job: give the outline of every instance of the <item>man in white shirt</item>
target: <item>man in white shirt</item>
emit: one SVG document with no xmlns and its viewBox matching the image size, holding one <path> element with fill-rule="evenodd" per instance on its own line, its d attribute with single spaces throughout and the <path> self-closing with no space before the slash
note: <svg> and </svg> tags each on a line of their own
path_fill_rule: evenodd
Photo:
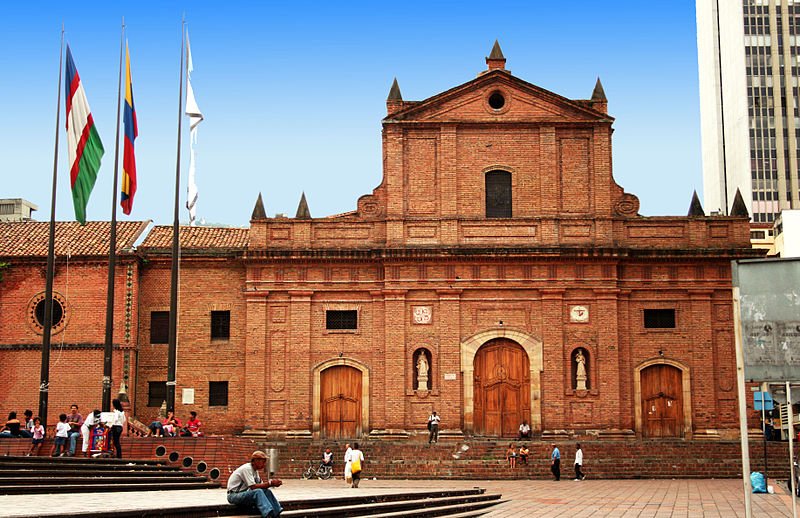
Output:
<svg viewBox="0 0 800 518">
<path fill-rule="evenodd" d="M 434 410 L 428 419 L 429 439 L 429 444 L 433 442 L 438 442 L 438 438 L 440 418 Z"/>
<path fill-rule="evenodd" d="M 581 469 L 583 461 L 583 454 L 580 443 L 576 444 L 575 466 L 574 464 L 575 474 L 575 480 L 577 481 L 584 480 L 586 476 L 582 473 Z"/>
<path fill-rule="evenodd" d="M 244 508 L 255 508 L 263 518 L 278 518 L 283 510 L 277 499 L 269 489 L 271 487 L 279 487 L 283 482 L 278 479 L 268 479 L 264 484 L 258 472 L 264 470 L 267 460 L 267 455 L 262 451 L 256 451 L 252 453 L 250 462 L 242 465 L 233 472 L 228 480 L 227 487 L 227 501 L 231 504 Z"/>
<path fill-rule="evenodd" d="M 96 409 L 88 415 L 81 426 L 82 444 L 82 454 L 86 457 L 90 444 L 90 439 L 91 431 L 96 425 L 100 423 L 100 417 L 101 411 Z"/>
<path fill-rule="evenodd" d="M 520 440 L 525 439 L 530 439 L 531 437 L 530 432 L 531 434 L 531 430 L 526 420 L 523 420 L 523 421 L 519 428 L 519 437 L 518 437 Z"/>
</svg>

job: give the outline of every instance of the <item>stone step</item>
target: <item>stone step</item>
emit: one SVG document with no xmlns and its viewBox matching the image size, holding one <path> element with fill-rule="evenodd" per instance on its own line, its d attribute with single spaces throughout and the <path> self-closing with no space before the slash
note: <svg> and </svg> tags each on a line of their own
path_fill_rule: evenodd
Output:
<svg viewBox="0 0 800 518">
<path fill-rule="evenodd" d="M 137 465 L 158 467 L 157 466 L 165 467 L 168 464 L 166 460 L 124 458 L 124 459 L 101 457 L 87 457 L 80 455 L 69 457 L 52 457 L 48 455 L 29 456 L 4 455 L 0 457 L 0 467 L 7 465 L 17 465 L 21 462 L 39 465 L 37 464 L 56 462 L 72 465 L 91 463 L 95 466 L 99 465 L 122 466 L 133 463 Z"/>
<path fill-rule="evenodd" d="M 304 509 L 284 511 L 281 516 L 287 518 L 310 516 L 322 518 L 326 517 L 371 516 L 415 517 L 434 516 L 445 516 L 450 513 L 493 506 L 499 501 L 501 495 L 489 494 L 482 495 L 419 499 L 385 502 L 341 505 L 333 507 L 321 507 L 310 510 Z"/>
<path fill-rule="evenodd" d="M 151 483 L 143 484 L 129 483 L 109 485 L 100 483 L 96 484 L 64 484 L 57 486 L 25 485 L 11 486 L 0 486 L 0 495 L 9 494 L 39 494 L 62 493 L 81 493 L 141 491 L 154 491 L 219 488 L 220 484 L 213 482 L 199 482 L 183 483 L 166 482 L 162 483 Z"/>
<path fill-rule="evenodd" d="M 144 471 L 135 469 L 127 470 L 109 470 L 105 469 L 87 470 L 58 469 L 54 468 L 38 469 L 31 469 L 0 469 L 0 479 L 27 477 L 44 478 L 64 476 L 87 477 L 97 477 L 114 476 L 123 477 L 127 476 L 144 477 L 191 477 L 196 476 L 192 473 L 178 470 L 164 471 Z"/>
<path fill-rule="evenodd" d="M 103 476 L 99 477 L 66 475 L 46 477 L 25 476 L 15 477 L 4 477 L 0 478 L 0 487 L 5 487 L 21 485 L 38 485 L 42 486 L 67 485 L 77 485 L 84 484 L 88 485 L 105 484 L 157 484 L 164 483 L 187 484 L 206 481 L 206 479 L 202 478 L 179 474 L 168 476 L 164 475 L 156 477 L 137 477 L 136 475 L 124 476 Z"/>
</svg>

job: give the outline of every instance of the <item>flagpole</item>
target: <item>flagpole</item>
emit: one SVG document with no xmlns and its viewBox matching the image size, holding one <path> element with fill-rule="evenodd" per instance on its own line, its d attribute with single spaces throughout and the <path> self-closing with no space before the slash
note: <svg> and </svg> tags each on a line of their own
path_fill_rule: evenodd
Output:
<svg viewBox="0 0 800 518">
<path fill-rule="evenodd" d="M 176 386 L 176 364 L 178 305 L 178 287 L 179 239 L 179 207 L 180 185 L 181 136 L 183 109 L 183 96 L 185 29 L 186 21 L 182 19 L 182 36 L 180 66 L 177 149 L 174 202 L 174 208 L 171 279 L 168 357 L 168 367 L 166 387 L 167 391 L 167 411 L 174 411 Z"/>
<path fill-rule="evenodd" d="M 58 158 L 62 75 L 64 48 L 64 27 L 62 23 L 59 65 L 59 71 L 57 93 L 57 110 L 54 153 L 50 218 L 49 227 L 48 252 L 47 260 L 44 317 L 43 327 L 42 352 L 39 393 L 39 415 L 42 425 L 46 428 L 48 409 L 50 349 L 52 322 L 52 301 L 54 270 L 55 216 L 56 204 Z"/>
<path fill-rule="evenodd" d="M 104 357 L 104 366 L 102 382 L 102 411 L 107 412 L 111 410 L 112 369 L 113 349 L 115 279 L 116 257 L 116 213 L 118 181 L 118 168 L 120 121 L 121 95 L 125 25 L 123 16 L 121 30 L 118 87 L 115 153 L 113 175 L 112 208 L 110 236 L 106 311 Z"/>
</svg>

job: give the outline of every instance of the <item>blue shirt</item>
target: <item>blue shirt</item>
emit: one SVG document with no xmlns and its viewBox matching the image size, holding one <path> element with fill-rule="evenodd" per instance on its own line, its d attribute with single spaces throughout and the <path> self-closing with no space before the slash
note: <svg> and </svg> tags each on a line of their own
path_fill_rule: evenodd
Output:
<svg viewBox="0 0 800 518">
<path fill-rule="evenodd" d="M 554 459 L 559 459 L 560 461 L 560 452 L 558 448 L 556 447 L 555 446 L 551 455 L 551 459 L 556 460 Z"/>
</svg>

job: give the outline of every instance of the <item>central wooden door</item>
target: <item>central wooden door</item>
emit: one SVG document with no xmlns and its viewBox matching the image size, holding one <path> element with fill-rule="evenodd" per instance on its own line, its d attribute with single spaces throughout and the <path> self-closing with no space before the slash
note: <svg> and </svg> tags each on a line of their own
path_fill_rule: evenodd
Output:
<svg viewBox="0 0 800 518">
<path fill-rule="evenodd" d="M 517 435 L 519 427 L 523 420 L 530 420 L 530 372 L 528 356 L 520 345 L 508 339 L 495 339 L 483 345 L 476 355 L 474 362 L 474 431 L 478 434 L 502 437 L 512 437 Z"/>
<path fill-rule="evenodd" d="M 362 373 L 357 369 L 347 366 L 335 366 L 321 371 L 320 378 L 321 410 L 320 420 L 322 437 L 335 439 L 342 438 L 356 438 L 361 434 L 362 388 Z"/>
<path fill-rule="evenodd" d="M 684 424 L 683 413 L 682 382 L 682 370 L 669 365 L 654 365 L 641 371 L 642 410 L 643 420 L 643 436 L 647 438 L 682 437 Z"/>
</svg>

